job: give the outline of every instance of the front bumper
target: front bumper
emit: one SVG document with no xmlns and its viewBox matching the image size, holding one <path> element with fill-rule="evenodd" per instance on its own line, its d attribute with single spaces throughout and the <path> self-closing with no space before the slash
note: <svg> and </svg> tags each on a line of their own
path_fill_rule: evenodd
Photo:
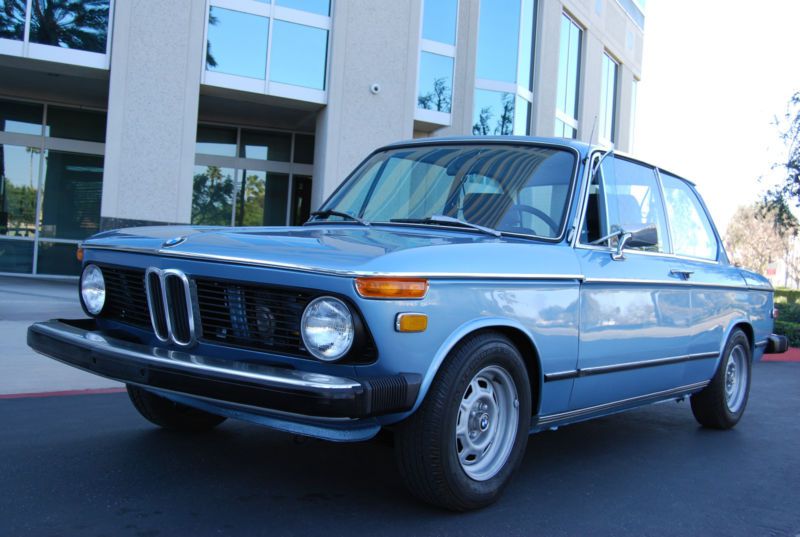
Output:
<svg viewBox="0 0 800 537">
<path fill-rule="evenodd" d="M 74 321 L 56 320 L 32 324 L 28 329 L 27 344 L 37 352 L 78 368 L 122 382 L 227 404 L 316 418 L 342 418 L 359 419 L 407 411 L 413 407 L 419 391 L 421 376 L 414 374 L 402 374 L 362 380 L 358 380 L 248 362 L 237 362 L 195 355 L 188 352 L 148 346 L 119 339 L 99 330 L 92 318 Z"/>
</svg>

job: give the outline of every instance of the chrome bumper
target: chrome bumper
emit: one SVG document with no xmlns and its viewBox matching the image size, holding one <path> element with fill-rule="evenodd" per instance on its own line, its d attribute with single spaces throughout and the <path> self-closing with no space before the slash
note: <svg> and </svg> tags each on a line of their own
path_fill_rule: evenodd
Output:
<svg viewBox="0 0 800 537">
<path fill-rule="evenodd" d="M 92 319 L 74 321 L 56 320 L 32 324 L 28 329 L 27 340 L 29 346 L 42 354 L 78 368 L 122 382 L 229 403 L 314 417 L 335 418 L 363 418 L 406 411 L 412 408 L 418 394 L 421 376 L 413 374 L 402 374 L 363 380 L 358 380 L 247 362 L 238 362 L 201 356 L 182 351 L 147 346 L 113 337 L 99 330 Z"/>
</svg>

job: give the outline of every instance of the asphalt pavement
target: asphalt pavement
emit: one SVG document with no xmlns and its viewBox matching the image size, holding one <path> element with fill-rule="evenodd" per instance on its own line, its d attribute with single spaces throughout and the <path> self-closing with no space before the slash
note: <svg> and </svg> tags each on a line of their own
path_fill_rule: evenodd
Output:
<svg viewBox="0 0 800 537">
<path fill-rule="evenodd" d="M 335 444 L 316 440 L 297 441 L 293 436 L 230 420 L 213 432 L 197 435 L 176 434 L 154 428 L 135 412 L 124 393 L 93 395 L 0 399 L 0 536 L 62 536 L 349 535 L 458 535 L 553 535 L 800 536 L 800 363 L 762 363 L 755 365 L 750 404 L 737 429 L 723 432 L 703 430 L 695 423 L 687 403 L 666 403 L 531 436 L 522 467 L 499 503 L 481 511 L 463 514 L 447 513 L 417 502 L 403 489 L 388 443 Z"/>
</svg>

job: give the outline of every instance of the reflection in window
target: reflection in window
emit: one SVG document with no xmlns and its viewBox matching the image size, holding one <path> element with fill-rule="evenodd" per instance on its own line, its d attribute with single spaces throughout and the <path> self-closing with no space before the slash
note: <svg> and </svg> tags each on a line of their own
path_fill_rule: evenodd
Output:
<svg viewBox="0 0 800 537">
<path fill-rule="evenodd" d="M 313 164 L 314 160 L 315 140 L 313 135 L 309 135 L 295 134 L 294 163 Z"/>
<path fill-rule="evenodd" d="M 104 143 L 106 131 L 106 113 L 52 106 L 48 106 L 47 121 L 44 135 L 57 138 L 64 138 Z"/>
<path fill-rule="evenodd" d="M 322 29 L 284 21 L 276 20 L 273 26 L 270 73 L 270 80 L 277 82 L 321 90 L 325 89 L 325 74 L 327 59 L 327 49 L 328 31 Z"/>
<path fill-rule="evenodd" d="M 679 255 L 701 258 L 711 260 L 717 260 L 718 249 L 716 237 L 711 224 L 696 194 L 687 183 L 667 173 L 661 172 L 662 181 L 674 252 Z"/>
<path fill-rule="evenodd" d="M 206 70 L 263 80 L 266 75 L 266 62 L 269 18 L 212 6 L 209 11 L 208 36 L 206 55 Z"/>
<path fill-rule="evenodd" d="M 227 226 L 231 223 L 236 171 L 230 168 L 225 168 L 217 166 L 195 166 L 195 173 L 193 179 L 193 191 L 191 223 L 197 225 L 218 225 Z"/>
<path fill-rule="evenodd" d="M 519 50 L 518 31 L 520 23 L 520 0 L 480 0 L 480 17 L 478 35 L 477 66 L 477 78 L 491 80 L 516 83 L 518 51 Z"/>
<path fill-rule="evenodd" d="M 30 42 L 98 53 L 105 53 L 106 49 L 109 19 L 109 0 L 85 0 L 77 1 L 55 0 L 32 0 L 32 6 L 30 28 Z"/>
<path fill-rule="evenodd" d="M 237 200 L 236 225 L 241 226 L 282 226 L 286 224 L 289 177 L 285 174 L 270 172 L 245 170 L 243 183 Z"/>
<path fill-rule="evenodd" d="M 330 0 L 276 0 L 276 5 L 323 15 L 328 16 L 330 11 Z"/>
<path fill-rule="evenodd" d="M 458 0 L 425 0 L 423 6 L 423 14 L 422 37 L 424 39 L 438 42 L 450 45 L 455 45 L 457 17 L 458 4 Z"/>
<path fill-rule="evenodd" d="M 533 59 L 535 4 L 534 0 L 522 0 L 521 5 L 521 15 L 519 35 L 519 46 L 520 56 L 518 60 L 516 83 L 529 90 L 533 88 L 533 80 L 532 71 Z"/>
<path fill-rule="evenodd" d="M 515 98 L 514 94 L 478 89 L 475 93 L 475 103 L 472 133 L 476 135 L 510 135 L 514 133 L 515 109 L 514 111 Z"/>
<path fill-rule="evenodd" d="M 311 193 L 312 187 L 312 177 L 295 175 L 293 179 L 291 215 L 291 224 L 295 226 L 299 226 L 306 222 L 310 216 Z"/>
<path fill-rule="evenodd" d="M 55 243 L 47 241 L 41 241 L 38 246 L 37 273 L 41 274 L 64 275 L 76 275 L 80 274 L 81 264 L 77 259 L 76 253 L 78 245 L 74 243 Z"/>
<path fill-rule="evenodd" d="M 617 76 L 617 63 L 606 53 L 604 53 L 602 63 L 602 72 L 599 123 L 599 138 L 606 143 L 614 143 L 616 136 L 616 98 Z"/>
<path fill-rule="evenodd" d="M 18 240 L 0 239 L 0 272 L 23 273 L 31 273 L 33 268 L 33 260 L 34 240 Z"/>
<path fill-rule="evenodd" d="M 576 133 L 578 110 L 578 92 L 580 63 L 581 29 L 566 14 L 562 14 L 561 26 L 556 106 L 556 122 L 555 135 L 567 138 L 576 138 Z"/>
<path fill-rule="evenodd" d="M 240 157 L 252 159 L 267 160 L 285 162 L 289 162 L 291 154 L 291 140 L 292 136 L 290 133 L 242 130 L 241 137 L 241 142 Z"/>
<path fill-rule="evenodd" d="M 433 110 L 447 113 L 451 112 L 454 58 L 422 51 L 420 59 L 418 99 L 418 108 Z"/>
<path fill-rule="evenodd" d="M 43 111 L 43 106 L 38 104 L 32 104 L 9 101 L 0 101 L 0 131 L 34 135 L 41 135 L 42 131 Z"/>
<path fill-rule="evenodd" d="M 0 38 L 22 41 L 24 37 L 25 17 L 25 2 L 21 0 L 0 0 Z"/>
<path fill-rule="evenodd" d="M 77 154 L 51 150 L 46 152 L 45 166 L 42 196 L 42 218 L 40 236 L 65 239 L 83 239 L 99 231 L 103 172 L 103 156 Z"/>
<path fill-rule="evenodd" d="M 33 238 L 35 234 L 39 167 L 41 152 L 40 148 L 5 145 L 0 145 L 0 213 L 0 235 L 19 237 Z"/>
<path fill-rule="evenodd" d="M 237 133 L 236 129 L 232 128 L 214 127 L 199 125 L 197 133 L 196 152 L 200 154 L 235 157 L 236 155 Z"/>
</svg>

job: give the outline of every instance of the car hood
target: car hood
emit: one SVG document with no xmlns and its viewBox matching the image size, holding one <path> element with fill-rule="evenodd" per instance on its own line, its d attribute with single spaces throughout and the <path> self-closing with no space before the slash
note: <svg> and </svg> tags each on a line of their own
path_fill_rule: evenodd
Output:
<svg viewBox="0 0 800 537">
<path fill-rule="evenodd" d="M 259 265 L 288 269 L 343 274 L 424 274 L 437 275 L 480 274 L 507 274 L 566 273 L 577 274 L 577 263 L 572 255 L 558 261 L 568 249 L 550 243 L 506 237 L 501 238 L 469 232 L 415 227 L 367 227 L 337 224 L 296 227 L 248 228 L 163 226 L 121 229 L 95 235 L 84 243 L 85 248 L 104 248 Z"/>
</svg>

